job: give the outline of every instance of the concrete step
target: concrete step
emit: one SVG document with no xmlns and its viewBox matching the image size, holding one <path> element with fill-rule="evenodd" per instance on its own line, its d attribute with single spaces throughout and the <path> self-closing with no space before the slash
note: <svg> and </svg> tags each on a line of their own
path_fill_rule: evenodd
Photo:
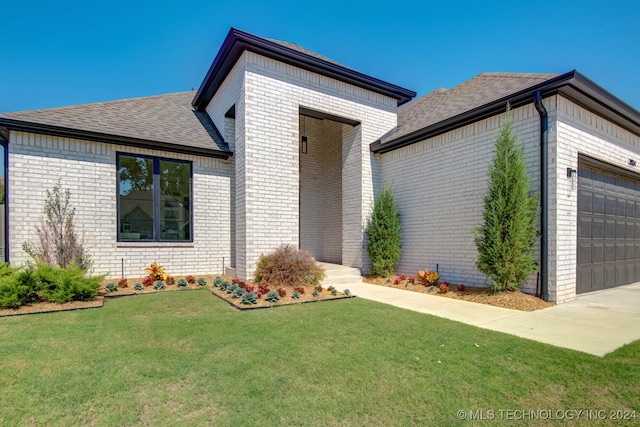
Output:
<svg viewBox="0 0 640 427">
<path fill-rule="evenodd" d="M 326 277 L 321 282 L 321 286 L 335 286 L 339 285 L 342 287 L 352 284 L 357 284 L 362 283 L 361 273 L 359 269 L 357 268 L 326 263 L 319 263 L 325 269 Z"/>
</svg>

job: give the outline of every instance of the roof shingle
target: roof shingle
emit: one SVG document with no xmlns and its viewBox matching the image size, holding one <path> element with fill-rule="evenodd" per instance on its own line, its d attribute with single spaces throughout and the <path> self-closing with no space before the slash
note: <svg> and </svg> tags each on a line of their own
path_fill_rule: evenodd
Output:
<svg viewBox="0 0 640 427">
<path fill-rule="evenodd" d="M 138 139 L 193 148 L 228 152 L 229 148 L 212 122 L 206 112 L 195 112 L 190 104 L 195 92 L 182 92 L 170 94 L 80 105 L 0 114 L 0 119 L 7 119 L 47 126 L 51 126 L 115 136 Z"/>
<path fill-rule="evenodd" d="M 517 73 L 483 73 L 451 89 L 438 89 L 399 108 L 398 113 L 398 127 L 379 141 L 384 144 L 450 118 L 506 97 L 545 82 L 559 75 L 556 74 Z"/>
</svg>

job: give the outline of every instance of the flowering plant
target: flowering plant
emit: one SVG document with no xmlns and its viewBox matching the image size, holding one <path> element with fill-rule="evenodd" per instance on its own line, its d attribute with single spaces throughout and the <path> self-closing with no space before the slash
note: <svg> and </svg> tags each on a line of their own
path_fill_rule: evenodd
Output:
<svg viewBox="0 0 640 427">
<path fill-rule="evenodd" d="M 439 278 L 439 273 L 435 272 L 429 272 L 431 271 L 424 269 L 426 270 L 420 270 L 418 273 L 418 278 L 422 281 L 425 286 L 429 286 L 434 285 L 436 284 Z"/>
<path fill-rule="evenodd" d="M 145 268 L 145 272 L 156 280 L 164 281 L 165 280 L 167 276 L 164 271 L 164 267 L 159 265 L 154 261 L 155 262 L 151 263 L 149 267 Z"/>
</svg>

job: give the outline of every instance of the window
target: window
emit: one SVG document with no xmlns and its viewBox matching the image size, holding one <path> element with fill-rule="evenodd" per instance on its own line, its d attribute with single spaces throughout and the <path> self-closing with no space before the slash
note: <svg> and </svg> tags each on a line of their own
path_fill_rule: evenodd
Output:
<svg viewBox="0 0 640 427">
<path fill-rule="evenodd" d="M 192 241 L 192 208 L 191 204 L 192 170 L 191 162 L 122 154 L 117 155 L 118 180 L 118 241 Z"/>
</svg>

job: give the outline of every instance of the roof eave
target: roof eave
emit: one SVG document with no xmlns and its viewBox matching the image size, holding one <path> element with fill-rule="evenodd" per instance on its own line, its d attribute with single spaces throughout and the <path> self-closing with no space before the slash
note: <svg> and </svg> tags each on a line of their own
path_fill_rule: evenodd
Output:
<svg viewBox="0 0 640 427">
<path fill-rule="evenodd" d="M 231 28 L 195 96 L 192 102 L 193 107 L 198 111 L 204 111 L 216 92 L 243 52 L 247 50 L 272 59 L 313 72 L 394 98 L 400 106 L 416 96 L 416 92 L 380 80 L 361 73 L 290 48 L 239 30 Z"/>
<path fill-rule="evenodd" d="M 125 136 L 113 135 L 90 131 L 56 126 L 0 117 L 0 126 L 9 130 L 28 132 L 32 133 L 87 140 L 99 142 L 116 144 L 134 147 L 169 151 L 177 153 L 224 159 L 227 159 L 234 154 L 232 152 L 196 147 L 190 147 L 182 145 L 131 137 Z"/>
<path fill-rule="evenodd" d="M 581 74 L 574 70 L 523 90 L 434 124 L 398 138 L 384 143 L 378 140 L 370 144 L 370 150 L 375 153 L 385 153 L 450 131 L 466 125 L 501 113 L 505 111 L 505 105 L 509 103 L 514 108 L 533 102 L 533 94 L 539 90 L 544 98 L 559 93 L 577 102 L 592 111 L 603 116 L 640 137 L 640 116 L 639 112 Z"/>
</svg>

